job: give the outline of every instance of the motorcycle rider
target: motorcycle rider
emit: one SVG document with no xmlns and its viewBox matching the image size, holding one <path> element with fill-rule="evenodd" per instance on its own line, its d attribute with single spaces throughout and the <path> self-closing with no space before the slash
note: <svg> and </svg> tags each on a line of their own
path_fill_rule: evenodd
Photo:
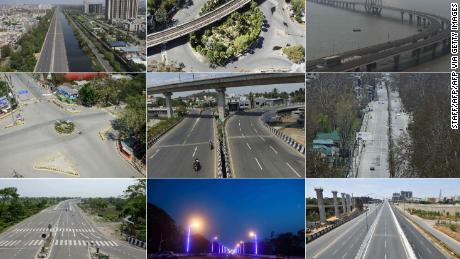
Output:
<svg viewBox="0 0 460 259">
<path fill-rule="evenodd" d="M 194 158 L 196 159 L 193 161 L 193 166 L 196 171 L 198 171 L 198 170 L 200 166 L 200 160 L 198 158 Z"/>
</svg>

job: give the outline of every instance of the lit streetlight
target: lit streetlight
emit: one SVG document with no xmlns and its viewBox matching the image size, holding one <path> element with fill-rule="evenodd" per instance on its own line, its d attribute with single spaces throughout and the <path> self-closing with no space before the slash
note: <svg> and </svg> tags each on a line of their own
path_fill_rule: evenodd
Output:
<svg viewBox="0 0 460 259">
<path fill-rule="evenodd" d="M 215 235 L 212 242 L 212 248 L 211 246 L 212 250 L 211 248 L 212 251 L 210 252 L 214 253 L 214 241 L 215 243 L 218 239 L 217 235 L 216 237 Z"/>
<path fill-rule="evenodd" d="M 245 252 L 245 248 L 244 241 L 241 240 L 239 243 L 241 244 L 242 250 L 242 254 L 246 253 Z"/>
<path fill-rule="evenodd" d="M 200 228 L 201 224 L 201 222 L 197 219 L 193 219 L 189 225 L 188 228 L 187 241 L 186 248 L 186 252 L 189 253 L 190 249 L 190 245 L 191 229 L 193 228 L 198 229 L 196 228 Z"/>
<path fill-rule="evenodd" d="M 255 255 L 259 254 L 258 253 L 258 249 L 257 238 L 257 234 L 255 232 L 251 231 L 250 233 L 249 231 L 249 236 L 252 237 L 254 237 L 255 247 Z"/>
</svg>

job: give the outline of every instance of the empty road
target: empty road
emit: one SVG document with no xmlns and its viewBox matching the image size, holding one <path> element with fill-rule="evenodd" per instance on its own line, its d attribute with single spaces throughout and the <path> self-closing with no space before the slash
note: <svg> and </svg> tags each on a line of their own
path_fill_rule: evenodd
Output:
<svg viewBox="0 0 460 259">
<path fill-rule="evenodd" d="M 423 235 L 404 217 L 397 210 L 392 208 L 387 200 L 382 204 L 371 206 L 368 213 L 367 220 L 365 213 L 316 239 L 306 245 L 306 258 L 358 258 L 397 259 L 406 258 L 410 259 L 419 258 L 448 258 L 430 241 Z"/>
<path fill-rule="evenodd" d="M 19 100 L 21 108 L 21 113 L 25 121 L 23 125 L 8 127 L 13 122 L 10 116 L 0 120 L 0 177 L 12 177 L 14 170 L 25 177 L 63 177 L 71 175 L 54 171 L 36 170 L 33 166 L 46 164 L 52 167 L 62 168 L 75 170 L 80 177 L 93 177 L 97 178 L 112 177 L 137 177 L 141 176 L 131 165 L 127 163 L 117 151 L 115 140 L 102 140 L 99 133 L 108 128 L 111 124 L 115 117 L 104 110 L 97 108 L 76 107 L 80 112 L 71 113 L 59 107 L 53 103 L 54 97 L 47 96 L 47 92 L 33 80 L 29 74 L 9 74 L 14 93 L 26 89 L 28 94 L 20 95 Z M 59 135 L 54 128 L 55 120 L 69 120 L 73 122 L 76 128 L 73 134 L 67 135 Z M 83 134 L 76 134 L 79 130 Z"/>
<path fill-rule="evenodd" d="M 60 259 L 64 258 L 83 259 L 89 258 L 88 249 L 92 243 L 94 247 L 99 247 L 101 252 L 107 254 L 112 258 L 144 259 L 146 253 L 144 249 L 132 246 L 125 242 L 117 239 L 106 236 L 98 230 L 94 222 L 76 206 L 77 200 L 66 200 L 57 205 L 44 210 L 30 217 L 10 228 L 4 233 L 0 234 L 0 257 L 14 259 L 33 258 L 40 248 L 43 243 L 41 236 L 43 234 L 49 234 L 48 225 L 51 224 L 51 231 L 54 236 L 53 244 L 49 259 Z"/>
<path fill-rule="evenodd" d="M 148 151 L 148 174 L 149 178 L 216 178 L 215 148 L 211 150 L 209 146 L 209 140 L 212 139 L 213 143 L 215 142 L 213 136 L 213 118 L 211 111 L 204 111 L 200 114 L 195 111 L 190 114 L 171 130 L 163 136 Z M 193 162 L 196 157 L 200 160 L 202 168 L 196 173 L 193 168 Z"/>
<path fill-rule="evenodd" d="M 63 15 L 59 7 L 56 8 L 52 17 L 49 29 L 43 44 L 39 59 L 37 62 L 35 69 L 35 72 L 65 72 L 69 71 L 69 66 L 67 58 L 67 54 L 65 44 L 64 35 L 61 22 L 61 19 Z"/>
<path fill-rule="evenodd" d="M 368 139 L 360 142 L 361 146 L 360 147 L 361 152 L 359 155 L 359 160 L 358 177 L 367 178 L 386 178 L 390 177 L 388 161 L 389 144 L 388 129 L 389 125 L 388 116 L 388 99 L 385 85 L 382 81 L 377 87 L 377 97 L 375 101 L 370 102 L 368 106 L 370 110 L 366 115 L 367 117 L 361 129 L 361 132 L 367 132 L 368 136 Z"/>
<path fill-rule="evenodd" d="M 301 178 L 305 177 L 305 157 L 269 131 L 262 123 L 260 117 L 264 112 L 254 111 L 256 112 L 243 112 L 236 114 L 227 120 L 226 129 L 228 142 L 228 146 L 231 158 L 232 170 L 234 177 L 239 178 Z"/>
</svg>

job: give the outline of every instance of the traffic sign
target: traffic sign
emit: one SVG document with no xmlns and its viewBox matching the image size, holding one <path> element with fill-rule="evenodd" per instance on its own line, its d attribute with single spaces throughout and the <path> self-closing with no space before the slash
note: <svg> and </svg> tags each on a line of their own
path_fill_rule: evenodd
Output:
<svg viewBox="0 0 460 259">
<path fill-rule="evenodd" d="M 28 94 L 28 90 L 22 89 L 24 90 L 20 90 L 19 89 L 18 94 L 23 95 L 24 94 Z"/>
</svg>

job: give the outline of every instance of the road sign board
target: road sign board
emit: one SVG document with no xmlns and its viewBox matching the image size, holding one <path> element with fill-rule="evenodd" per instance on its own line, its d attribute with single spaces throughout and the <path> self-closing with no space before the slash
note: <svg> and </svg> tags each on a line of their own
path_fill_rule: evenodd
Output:
<svg viewBox="0 0 460 259">
<path fill-rule="evenodd" d="M 18 93 L 19 94 L 21 95 L 29 93 L 28 92 L 28 90 L 22 89 L 24 90 L 19 90 Z"/>
</svg>

